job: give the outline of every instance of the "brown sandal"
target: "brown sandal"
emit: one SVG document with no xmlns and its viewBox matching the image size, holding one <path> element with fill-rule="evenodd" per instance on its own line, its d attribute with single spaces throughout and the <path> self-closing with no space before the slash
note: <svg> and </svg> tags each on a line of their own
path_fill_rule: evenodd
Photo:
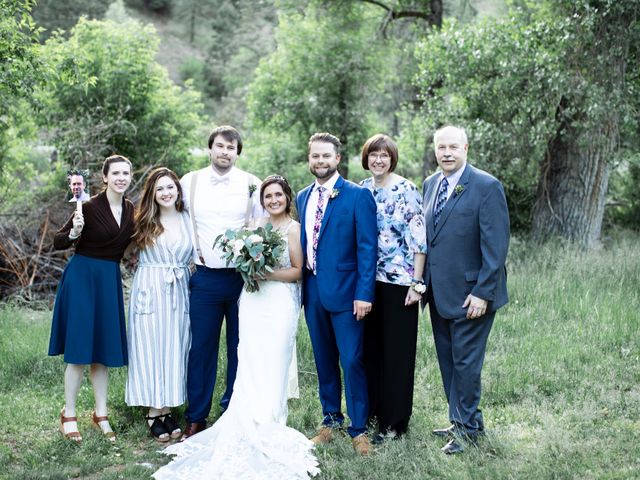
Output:
<svg viewBox="0 0 640 480">
<path fill-rule="evenodd" d="M 92 413 L 92 420 L 95 427 L 99 429 L 108 440 L 115 443 L 116 437 L 116 433 L 112 431 L 106 432 L 102 431 L 102 429 L 99 424 L 100 422 L 105 421 L 109 421 L 108 416 L 97 416 L 95 409 Z"/>
<path fill-rule="evenodd" d="M 64 428 L 64 423 L 73 422 L 77 422 L 77 417 L 67 417 L 64 415 L 65 411 L 65 407 L 63 407 L 60 413 L 60 430 L 63 435 L 66 439 L 74 441 L 76 443 L 80 443 L 82 440 L 82 436 L 78 430 L 65 433 Z"/>
</svg>

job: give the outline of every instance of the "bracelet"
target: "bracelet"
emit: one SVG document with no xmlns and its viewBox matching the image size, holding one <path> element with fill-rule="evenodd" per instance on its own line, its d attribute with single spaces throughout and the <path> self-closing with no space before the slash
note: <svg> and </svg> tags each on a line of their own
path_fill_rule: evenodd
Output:
<svg viewBox="0 0 640 480">
<path fill-rule="evenodd" d="M 81 235 L 82 234 L 79 234 L 76 236 L 73 235 L 71 231 L 70 231 L 68 236 L 69 240 L 73 241 L 78 239 Z"/>
<path fill-rule="evenodd" d="M 411 288 L 416 292 L 420 294 L 424 294 L 426 292 L 427 288 L 425 284 L 422 280 L 416 280 L 414 278 L 411 284 Z"/>
</svg>

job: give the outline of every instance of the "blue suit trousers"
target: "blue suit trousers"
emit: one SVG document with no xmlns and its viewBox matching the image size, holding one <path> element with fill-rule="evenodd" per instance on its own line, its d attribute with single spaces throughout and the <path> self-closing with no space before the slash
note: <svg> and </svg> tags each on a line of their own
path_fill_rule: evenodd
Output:
<svg viewBox="0 0 640 480">
<path fill-rule="evenodd" d="M 343 420 L 341 409 L 341 397 L 342 389 L 340 369 L 341 364 L 344 373 L 345 393 L 347 412 L 351 420 L 351 424 L 348 429 L 350 436 L 354 437 L 366 431 L 369 411 L 367 385 L 363 356 L 364 320 L 358 322 L 352 311 L 330 312 L 323 307 L 318 291 L 317 276 L 305 271 L 304 293 L 305 297 L 304 309 L 313 349 L 318 374 L 320 399 L 323 412 L 325 425 L 341 424 Z"/>
<path fill-rule="evenodd" d="M 188 423 L 204 423 L 211 409 L 212 397 L 216 380 L 220 336 L 223 319 L 226 318 L 227 364 L 226 390 L 220 403 L 223 409 L 227 408 L 232 394 L 238 363 L 237 353 L 238 341 L 238 301 L 243 285 L 242 276 L 233 269 L 214 269 L 198 266 L 190 281 L 190 317 L 192 341 L 189 353 L 187 376 L 187 392 L 188 406 L 185 413 Z"/>
</svg>

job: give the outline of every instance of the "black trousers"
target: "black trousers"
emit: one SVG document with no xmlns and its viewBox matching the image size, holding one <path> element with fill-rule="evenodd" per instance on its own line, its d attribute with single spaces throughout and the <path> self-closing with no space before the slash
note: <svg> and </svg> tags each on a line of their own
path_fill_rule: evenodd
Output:
<svg viewBox="0 0 640 480">
<path fill-rule="evenodd" d="M 380 282 L 376 282 L 375 301 L 371 313 L 365 317 L 364 348 L 364 357 L 368 383 L 370 410 L 369 419 L 377 418 L 380 433 L 392 429 L 398 434 L 404 434 L 407 430 L 412 411 L 419 308 L 418 304 L 405 307 L 404 302 L 409 287 Z"/>
</svg>

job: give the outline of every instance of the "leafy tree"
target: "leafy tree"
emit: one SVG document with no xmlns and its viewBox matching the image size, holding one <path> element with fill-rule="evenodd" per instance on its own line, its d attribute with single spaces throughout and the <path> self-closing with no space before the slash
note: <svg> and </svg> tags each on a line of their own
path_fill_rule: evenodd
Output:
<svg viewBox="0 0 640 480">
<path fill-rule="evenodd" d="M 77 22 L 81 16 L 97 19 L 101 19 L 107 10 L 109 3 L 102 0 L 69 0 L 62 2 L 58 0 L 38 0 L 33 9 L 33 15 L 34 19 L 44 30 L 42 33 L 43 38 L 49 38 L 56 30 L 61 29 L 68 32 Z"/>
<path fill-rule="evenodd" d="M 253 85 L 249 101 L 252 121 L 251 126 L 262 135 L 264 130 L 286 132 L 286 138 L 303 149 L 310 131 L 317 128 L 348 132 L 341 134 L 348 140 L 355 137 L 347 148 L 347 157 L 354 154 L 365 139 L 373 133 L 381 131 L 395 136 L 402 149 L 398 171 L 420 183 L 433 149 L 425 147 L 425 132 L 414 127 L 414 119 L 421 104 L 416 88 L 410 80 L 418 73 L 412 46 L 442 24 L 443 0 L 350 0 L 297 2 L 281 0 L 277 3 L 281 19 L 278 29 L 278 49 L 257 72 L 266 87 L 266 96 L 252 94 L 262 88 L 260 81 Z M 326 84 L 338 85 L 338 75 L 350 85 L 353 93 L 347 96 L 349 110 L 357 115 L 358 127 L 353 128 L 343 122 L 339 114 L 326 116 L 328 107 L 336 110 L 341 101 L 338 92 L 327 89 Z M 356 162 L 344 162 L 341 170 L 354 178 L 368 175 Z M 292 165 L 281 157 L 292 149 L 278 148 L 269 157 L 276 168 Z M 299 104 L 295 113 L 279 119 L 291 106 L 282 104 L 285 99 Z M 287 122 L 295 123 L 302 114 L 304 128 L 290 130 Z M 326 41 L 318 32 L 325 31 L 336 38 Z M 325 15 L 326 24 L 316 21 L 314 15 Z M 304 161 L 304 156 L 292 156 L 289 162 Z M 323 69 L 322 77 L 312 74 L 315 67 Z M 304 98 L 318 99 L 312 106 L 304 102 Z M 342 42 L 342 50 L 336 50 L 332 43 Z M 338 68 L 329 78 L 324 71 Z M 271 85 L 272 80 L 283 75 L 288 78 L 276 79 L 276 85 Z M 343 64 L 350 66 L 347 73 L 341 70 Z M 266 104 L 266 112 L 254 115 Z M 267 119 L 271 126 L 265 126 L 261 118 Z M 316 64 L 306 62 L 317 56 Z M 333 117 L 335 128 L 327 123 Z M 290 68 L 299 62 L 301 69 Z M 289 88 L 292 81 L 297 85 L 293 90 Z M 307 118 L 313 114 L 315 125 Z"/>
<path fill-rule="evenodd" d="M 339 4 L 335 6 L 325 6 L 313 3 L 303 12 L 289 10 L 281 12 L 276 36 L 277 48 L 272 54 L 262 60 L 250 89 L 248 104 L 251 125 L 254 130 L 282 134 L 298 145 L 299 157 L 286 159 L 283 163 L 288 164 L 305 160 L 306 141 L 311 134 L 318 131 L 328 131 L 337 135 L 346 147 L 343 155 L 346 159 L 355 152 L 371 132 L 371 119 L 375 113 L 380 92 L 380 78 L 389 66 L 374 40 L 375 24 L 370 9 L 361 4 Z M 347 175 L 347 162 L 341 162 L 342 173 Z"/>
<path fill-rule="evenodd" d="M 254 78 L 254 72 L 261 59 L 274 49 L 273 32 L 276 21 L 276 12 L 272 1 L 233 0 L 235 1 L 219 1 L 220 6 L 216 9 L 216 13 L 208 19 L 210 29 L 204 73 L 207 82 L 204 91 L 212 100 L 217 117 L 228 123 L 240 124 L 244 122 L 246 114 L 245 101 L 248 86 Z"/>
<path fill-rule="evenodd" d="M 175 0 L 175 4 L 173 10 L 173 16 L 184 24 L 189 41 L 192 45 L 195 43 L 198 32 L 204 30 L 200 27 L 204 24 L 209 24 L 214 19 L 218 18 L 220 14 L 225 12 L 219 12 L 218 9 L 223 2 L 219 0 Z"/>
<path fill-rule="evenodd" d="M 192 79 L 196 88 L 202 92 L 203 100 L 212 117 L 216 118 L 216 123 L 226 123 L 242 127 L 246 116 L 245 98 L 247 90 L 260 59 L 273 49 L 273 31 L 276 21 L 276 12 L 273 0 L 175 0 L 172 16 L 182 28 L 190 43 L 202 53 L 184 58 L 179 70 L 181 79 Z"/>
<path fill-rule="evenodd" d="M 153 28 L 132 20 L 116 22 L 81 19 L 72 30 L 69 40 L 57 35 L 45 44 L 44 55 L 53 68 L 47 87 L 39 93 L 44 104 L 40 112 L 42 122 L 52 130 L 54 142 L 68 163 L 85 168 L 100 163 L 105 156 L 116 152 L 129 157 L 137 165 L 166 165 L 178 169 L 188 158 L 190 148 L 199 143 L 196 139 L 202 106 L 198 94 L 188 86 L 183 90 L 171 83 L 165 70 L 154 61 L 158 40 Z"/>
<path fill-rule="evenodd" d="M 360 0 L 375 6 L 385 14 L 380 17 L 378 31 L 382 37 L 388 52 L 387 61 L 393 64 L 392 70 L 394 74 L 386 76 L 384 83 L 385 101 L 381 106 L 388 132 L 397 137 L 401 150 L 401 160 L 398 165 L 398 171 L 420 185 L 426 173 L 434 170 L 437 166 L 430 139 L 426 138 L 427 133 L 416 119 L 420 117 L 424 100 L 412 80 L 418 73 L 418 65 L 415 60 L 414 49 L 415 44 L 441 28 L 445 10 L 457 12 L 461 4 L 468 1 L 418 0 L 393 0 L 389 1 L 369 0 Z"/>
<path fill-rule="evenodd" d="M 636 21 L 640 3 L 636 0 L 612 1 L 582 1 L 559 1 L 501 20 L 490 20 L 464 26 L 456 22 L 447 23 L 441 33 L 422 43 L 417 50 L 420 67 L 419 85 L 425 98 L 430 98 L 425 109 L 427 124 L 431 130 L 443 122 L 461 123 L 472 132 L 472 159 L 505 180 L 511 211 L 517 226 L 523 227 L 531 217 L 533 237 L 543 239 L 557 235 L 591 246 L 599 242 L 609 170 L 609 161 L 618 149 L 620 128 L 631 128 L 636 123 L 631 113 L 635 101 L 626 79 L 638 68 L 630 54 L 637 47 L 640 31 Z"/>
<path fill-rule="evenodd" d="M 629 79 L 637 76 L 640 39 L 640 26 L 638 22 L 640 4 L 639 0 L 585 0 L 575 1 L 561 0 L 551 7 L 551 15 L 563 15 L 566 27 L 561 39 L 567 39 L 562 52 L 566 63 L 568 88 L 562 92 L 555 109 L 556 128 L 549 143 L 548 154 L 543 158 L 533 213 L 533 233 L 538 240 L 551 235 L 561 235 L 590 247 L 599 243 L 608 183 L 610 161 L 620 149 L 620 131 L 637 129 L 637 119 L 633 112 L 637 111 L 638 101 Z"/>
<path fill-rule="evenodd" d="M 548 30 L 545 22 L 533 25 L 512 18 L 496 22 L 492 20 L 464 25 L 454 20 L 446 22 L 441 32 L 422 42 L 417 49 L 420 72 L 417 82 L 424 100 L 424 130 L 431 133 L 442 124 L 453 123 L 466 127 L 470 134 L 470 161 L 498 176 L 505 185 L 513 227 L 517 230 L 528 229 L 538 167 L 536 161 L 544 155 L 546 142 L 552 131 L 552 106 L 555 101 L 558 84 L 552 81 L 552 72 L 561 69 L 559 56 L 544 52 Z M 427 148 L 433 148 L 429 140 Z"/>
<path fill-rule="evenodd" d="M 21 130 L 25 120 L 24 113 L 27 103 L 35 86 L 41 77 L 43 67 L 39 59 L 37 49 L 38 35 L 40 31 L 30 15 L 31 10 L 35 2 L 31 0 L 0 0 L 0 63 L 2 67 L 0 71 L 0 172 L 7 159 L 7 153 L 14 139 L 21 134 Z"/>
</svg>

